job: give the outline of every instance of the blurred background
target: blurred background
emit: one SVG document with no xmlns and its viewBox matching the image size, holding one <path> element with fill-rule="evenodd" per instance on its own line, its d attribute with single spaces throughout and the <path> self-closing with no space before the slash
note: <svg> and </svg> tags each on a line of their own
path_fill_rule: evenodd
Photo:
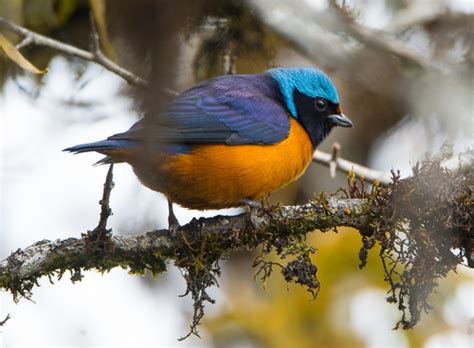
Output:
<svg viewBox="0 0 474 348">
<path fill-rule="evenodd" d="M 64 147 L 104 138 L 127 129 L 144 113 L 156 111 L 168 98 L 160 91 L 166 87 L 180 92 L 198 81 L 226 73 L 258 73 L 275 66 L 317 66 L 329 74 L 337 86 L 344 112 L 356 123 L 353 129 L 336 129 L 319 149 L 329 151 L 334 141 L 342 144 L 342 157 L 380 170 L 400 169 L 404 177 L 411 174 L 411 166 L 428 152 L 434 153 L 446 139 L 453 142 L 458 152 L 473 145 L 474 124 L 473 71 L 474 2 L 470 0 L 250 0 L 244 1 L 186 0 L 0 0 L 0 16 L 54 38 L 88 50 L 91 11 L 97 25 L 104 51 L 112 60 L 151 82 L 149 91 L 138 90 L 98 65 L 64 56 L 50 49 L 29 45 L 21 51 L 40 70 L 48 66 L 49 73 L 40 76 L 30 75 L 0 53 L 0 259 L 39 240 L 76 237 L 97 225 L 99 210 L 98 205 L 107 168 L 90 166 L 101 157 L 95 153 L 75 156 L 61 152 Z M 224 263 L 220 287 L 210 291 L 218 303 L 206 307 L 206 317 L 200 329 L 202 340 L 195 337 L 177 343 L 177 338 L 187 333 L 192 314 L 191 299 L 178 297 L 186 288 L 179 271 L 170 264 L 169 271 L 158 279 L 133 276 L 117 269 L 103 275 L 89 271 L 81 282 L 73 284 L 66 277 L 52 286 L 46 278 L 34 292 L 33 301 L 13 302 L 9 294 L 0 293 L 0 320 L 10 313 L 13 318 L 0 328 L 0 347 L 142 346 L 249 347 L 474 347 L 474 270 L 463 267 L 440 283 L 436 293 L 431 296 L 432 309 L 412 331 L 392 330 L 400 314 L 395 306 L 385 302 L 387 287 L 376 251 L 369 257 L 369 264 L 362 272 L 357 268 L 360 237 L 355 231 L 340 228 L 338 233 L 311 233 L 307 240 L 318 249 L 314 257 L 322 287 L 317 300 L 311 303 L 309 294 L 293 284 L 288 287 L 278 273 L 273 274 L 265 289 L 253 277 L 253 253 L 232 254 Z M 133 234 L 167 226 L 167 209 L 164 197 L 141 186 L 128 165 L 117 165 L 115 169 L 111 205 L 114 213 L 109 222 L 115 234 Z M 274 195 L 271 200 L 288 204 L 306 201 L 320 191 L 332 192 L 345 183 L 344 173 L 332 179 L 327 168 L 313 164 L 300 180 Z M 213 216 L 216 211 L 200 212 L 177 208 L 177 216 L 182 224 L 197 216 Z M 13 44 L 21 41 L 17 35 L 1 31 Z M 218 213 L 235 214 L 238 208 Z"/>
</svg>

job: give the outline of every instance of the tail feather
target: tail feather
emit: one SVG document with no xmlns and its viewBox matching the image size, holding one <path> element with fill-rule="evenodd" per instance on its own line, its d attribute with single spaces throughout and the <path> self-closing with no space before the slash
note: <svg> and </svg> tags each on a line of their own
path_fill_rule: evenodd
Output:
<svg viewBox="0 0 474 348">
<path fill-rule="evenodd" d="M 126 140 L 113 140 L 107 139 L 101 141 L 90 143 L 82 144 L 70 147 L 63 150 L 69 152 L 76 154 L 95 151 L 96 152 L 108 154 L 107 151 L 127 149 L 135 147 L 136 143 L 132 141 Z M 111 156 L 107 156 L 93 164 L 95 165 L 99 165 L 124 162 L 122 159 Z"/>
<path fill-rule="evenodd" d="M 93 166 L 105 165 L 107 164 L 120 163 L 124 161 L 117 159 L 110 156 L 107 156 L 94 163 Z"/>
<path fill-rule="evenodd" d="M 108 140 L 104 140 L 91 143 L 82 144 L 70 147 L 63 150 L 67 152 L 71 152 L 75 154 L 95 151 L 98 152 L 110 150 L 114 150 L 121 149 L 131 148 L 136 146 L 133 141 L 125 140 L 112 140 L 106 139 Z"/>
</svg>

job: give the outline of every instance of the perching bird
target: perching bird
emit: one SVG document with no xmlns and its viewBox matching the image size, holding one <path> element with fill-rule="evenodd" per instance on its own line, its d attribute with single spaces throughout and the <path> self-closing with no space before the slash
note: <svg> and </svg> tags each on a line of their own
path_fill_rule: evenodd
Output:
<svg viewBox="0 0 474 348">
<path fill-rule="evenodd" d="M 100 163 L 128 162 L 142 183 L 151 189 L 162 193 L 169 199 L 169 226 L 178 224 L 172 210 L 172 202 L 194 209 L 216 209 L 240 206 L 263 198 L 301 176 L 309 164 L 315 149 L 328 134 L 334 126 L 353 127 L 350 119 L 342 114 L 336 89 L 329 77 L 320 70 L 310 67 L 272 68 L 263 74 L 245 75 L 226 75 L 202 82 L 177 96 L 158 117 L 141 119 L 126 132 L 113 135 L 105 140 L 70 147 L 64 150 L 76 153 L 95 151 L 107 155 Z"/>
</svg>

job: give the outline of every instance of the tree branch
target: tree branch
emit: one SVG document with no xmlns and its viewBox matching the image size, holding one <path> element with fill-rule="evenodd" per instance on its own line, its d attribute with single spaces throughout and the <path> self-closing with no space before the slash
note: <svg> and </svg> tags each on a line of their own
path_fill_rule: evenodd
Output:
<svg viewBox="0 0 474 348">
<path fill-rule="evenodd" d="M 281 207 L 274 212 L 253 212 L 250 222 L 246 213 L 234 216 L 219 216 L 195 220 L 181 227 L 175 236 L 167 230 L 157 230 L 131 236 L 112 236 L 110 244 L 98 260 L 85 234 L 82 238 L 71 238 L 53 241 L 42 240 L 22 250 L 17 250 L 0 263 L 0 288 L 14 291 L 14 295 L 26 295 L 31 288 L 18 288 L 17 285 L 56 271 L 72 270 L 77 268 L 107 270 L 119 266 L 128 266 L 133 270 L 139 267 L 152 270 L 157 266 L 152 264 L 138 264 L 147 255 L 158 255 L 159 263 L 172 260 L 179 261 L 181 256 L 177 251 L 189 248 L 196 239 L 213 240 L 217 248 L 223 248 L 228 253 L 246 249 L 252 249 L 265 238 L 264 229 L 278 221 L 284 221 L 289 226 L 304 222 L 305 226 L 296 233 L 303 235 L 315 229 L 327 229 L 339 226 L 368 227 L 370 210 L 369 201 L 362 199 L 346 199 L 338 200 L 329 198 L 327 207 L 314 201 L 303 205 Z M 332 212 L 330 222 L 326 218 L 328 209 Z M 353 213 L 347 214 L 348 209 Z"/>
<path fill-rule="evenodd" d="M 319 61 L 329 70 L 335 70 L 345 66 L 350 66 L 355 53 L 360 50 L 360 45 L 355 45 L 353 38 L 362 43 L 365 51 L 383 51 L 411 65 L 420 67 L 424 71 L 446 72 L 447 67 L 436 63 L 414 51 L 395 38 L 385 33 L 362 26 L 353 20 L 346 9 L 339 6 L 335 0 L 330 0 L 330 10 L 320 11 L 306 2 L 295 2 L 291 0 L 245 0 L 255 10 L 264 23 L 287 40 L 297 49 L 306 55 Z M 371 82 L 367 81 L 366 85 L 370 86 Z M 379 59 L 386 59 L 384 56 Z"/>
<path fill-rule="evenodd" d="M 327 166 L 332 170 L 331 175 L 333 178 L 336 170 L 338 170 L 342 172 L 347 174 L 352 172 L 358 178 L 368 182 L 373 182 L 378 181 L 382 185 L 388 185 L 391 181 L 391 176 L 389 173 L 378 171 L 344 159 L 339 157 L 337 150 L 332 155 L 318 150 L 317 149 L 313 155 L 313 162 L 323 164 Z"/>
<path fill-rule="evenodd" d="M 34 32 L 13 23 L 0 16 L 0 27 L 11 31 L 23 37 L 23 41 L 19 43 L 19 48 L 24 47 L 29 44 L 34 44 L 40 46 L 48 47 L 67 55 L 93 62 L 102 66 L 113 73 L 121 77 L 129 83 L 141 87 L 146 87 L 149 85 L 147 81 L 116 64 L 105 56 L 99 46 L 97 46 L 93 53 L 62 42 Z M 96 33 L 92 32 L 93 37 L 98 34 Z M 93 39 L 98 41 L 98 37 Z"/>
<path fill-rule="evenodd" d="M 388 302 L 397 302 L 403 314 L 399 324 L 408 329 L 418 322 L 422 308 L 427 308 L 426 299 L 438 280 L 467 260 L 467 265 L 474 268 L 474 233 L 471 210 L 474 154 L 472 150 L 454 159 L 448 159 L 452 154 L 452 146 L 446 144 L 437 155 L 415 167 L 413 177 L 401 180 L 394 174 L 393 183 L 385 187 L 373 185 L 369 192 L 350 175 L 347 189 L 340 189 L 346 198 L 322 195 L 307 204 L 301 205 L 254 209 L 248 214 L 196 219 L 172 232 L 165 230 L 153 231 L 131 236 L 114 236 L 105 228 L 110 211 L 108 200 L 112 186 L 112 166 L 108 170 L 101 206 L 101 213 L 98 226 L 80 237 L 54 241 L 42 240 L 22 250 L 18 249 L 0 263 L 0 288 L 11 292 L 16 301 L 21 297 L 31 298 L 33 288 L 41 277 L 63 276 L 66 271 L 70 272 L 72 281 L 82 280 L 82 271 L 92 269 L 104 272 L 119 266 L 133 273 L 144 274 L 147 270 L 156 276 L 165 271 L 168 263 L 172 262 L 181 269 L 194 303 L 194 316 L 189 332 L 198 335 L 196 328 L 204 314 L 204 302 L 213 302 L 206 289 L 216 284 L 220 274 L 219 261 L 231 253 L 241 250 L 254 250 L 261 244 L 263 252 L 255 261 L 256 273 L 264 280 L 271 274 L 273 263 L 265 261 L 265 256 L 273 252 L 285 259 L 291 258 L 286 265 L 281 265 L 281 272 L 285 279 L 303 285 L 315 298 L 319 290 L 319 282 L 310 256 L 316 250 L 304 242 L 307 233 L 315 230 L 326 231 L 341 226 L 354 227 L 361 234 L 363 242 L 359 255 L 362 267 L 366 264 L 368 252 L 377 242 L 381 247 L 380 255 L 390 287 Z M 451 171 L 442 165 L 450 165 Z"/>
<path fill-rule="evenodd" d="M 383 32 L 365 27 L 356 22 L 347 8 L 338 4 L 336 0 L 330 0 L 330 4 L 336 11 L 337 18 L 338 18 L 341 25 L 347 33 L 364 43 L 368 46 L 388 53 L 406 62 L 417 65 L 425 70 L 429 70 L 441 72 L 446 70 L 445 68 L 429 59 L 417 53 L 400 42 L 399 40 L 395 39 Z"/>
</svg>

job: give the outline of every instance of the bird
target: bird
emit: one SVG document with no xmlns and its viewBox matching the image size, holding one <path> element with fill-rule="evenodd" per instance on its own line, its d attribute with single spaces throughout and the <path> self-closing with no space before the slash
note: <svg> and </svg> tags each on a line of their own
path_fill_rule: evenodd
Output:
<svg viewBox="0 0 474 348">
<path fill-rule="evenodd" d="M 74 153 L 96 152 L 106 155 L 98 164 L 127 162 L 143 185 L 151 189 L 167 196 L 169 209 L 168 222 L 170 227 L 180 226 L 173 211 L 173 203 L 192 209 L 205 210 L 245 206 L 260 202 L 273 192 L 296 180 L 305 172 L 317 147 L 335 126 L 353 127 L 352 121 L 342 113 L 336 88 L 330 78 L 322 71 L 314 67 L 277 67 L 258 74 L 240 74 L 219 76 L 199 83 L 178 95 L 163 108 L 159 115 L 146 115 L 128 130 L 111 136 L 104 140 L 69 147 L 63 150 Z"/>
</svg>

